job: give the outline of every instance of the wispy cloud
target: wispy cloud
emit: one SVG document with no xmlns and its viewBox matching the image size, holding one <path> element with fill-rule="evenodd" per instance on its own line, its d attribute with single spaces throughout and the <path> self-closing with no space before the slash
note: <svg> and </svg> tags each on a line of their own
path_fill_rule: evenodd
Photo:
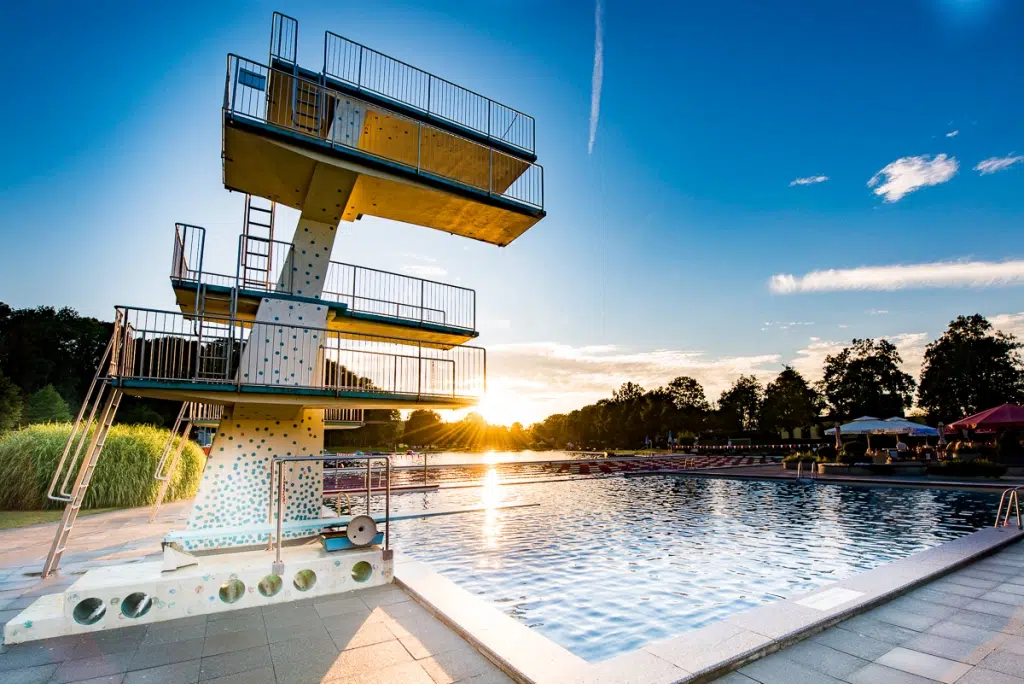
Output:
<svg viewBox="0 0 1024 684">
<path fill-rule="evenodd" d="M 769 285 L 772 292 L 778 294 L 864 290 L 892 290 L 959 287 L 991 287 L 1024 284 L 1024 260 L 1009 260 L 1001 262 L 963 261 L 951 261 L 920 264 L 902 264 L 882 266 L 865 266 L 849 269 L 836 269 L 813 271 L 802 276 L 779 274 L 772 276 Z"/>
<path fill-rule="evenodd" d="M 1024 161 L 1024 156 L 1020 155 L 1011 155 L 1004 157 L 993 157 L 983 160 L 973 168 L 982 175 L 986 175 L 1006 170 L 1016 164 Z"/>
<path fill-rule="evenodd" d="M 874 316 L 881 315 L 885 315 L 889 313 L 889 311 L 884 309 L 870 309 L 865 312 L 869 315 Z"/>
<path fill-rule="evenodd" d="M 789 183 L 789 187 L 812 185 L 828 181 L 830 177 L 823 175 L 817 175 L 815 176 L 803 177 L 795 179 Z"/>
<path fill-rule="evenodd" d="M 933 158 L 929 155 L 900 158 L 885 166 L 868 181 L 867 185 L 873 189 L 876 195 L 884 197 L 886 202 L 895 202 L 919 188 L 941 184 L 949 181 L 956 175 L 959 165 L 956 159 L 945 154 L 938 154 Z"/>
<path fill-rule="evenodd" d="M 813 326 L 815 322 L 803 321 L 791 321 L 787 322 L 783 321 L 766 321 L 761 329 L 762 331 L 773 327 L 782 330 L 790 329 L 796 327 L 809 326 Z"/>
<path fill-rule="evenodd" d="M 944 135 L 946 136 L 944 137 L 951 138 L 955 137 L 959 134 L 959 130 L 953 130 Z"/>
<path fill-rule="evenodd" d="M 439 278 L 447 276 L 448 272 L 446 269 L 440 266 L 421 264 L 409 264 L 401 267 L 402 271 L 410 275 L 422 278 Z"/>
<path fill-rule="evenodd" d="M 603 5 L 602 0 L 597 0 L 595 7 L 595 40 L 594 61 L 592 77 L 592 88 L 589 127 L 588 154 L 592 154 L 595 144 L 600 112 L 601 91 L 603 82 L 604 47 L 603 42 Z"/>
</svg>

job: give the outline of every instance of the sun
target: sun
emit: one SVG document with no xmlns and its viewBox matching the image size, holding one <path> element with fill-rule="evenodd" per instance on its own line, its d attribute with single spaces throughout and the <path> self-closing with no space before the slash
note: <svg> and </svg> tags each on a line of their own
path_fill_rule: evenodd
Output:
<svg viewBox="0 0 1024 684">
<path fill-rule="evenodd" d="M 491 389 L 482 398 L 478 405 L 470 410 L 480 413 L 489 424 L 510 426 L 513 422 L 519 422 L 525 425 L 530 415 L 534 414 L 534 407 L 526 398 L 500 389 Z"/>
</svg>

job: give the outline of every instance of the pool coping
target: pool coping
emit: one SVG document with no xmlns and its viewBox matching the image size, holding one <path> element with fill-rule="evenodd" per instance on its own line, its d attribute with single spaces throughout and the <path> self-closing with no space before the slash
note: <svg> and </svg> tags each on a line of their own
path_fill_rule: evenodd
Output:
<svg viewBox="0 0 1024 684">
<path fill-rule="evenodd" d="M 515 681 L 531 684 L 609 684 L 629 681 L 636 684 L 698 684 L 709 682 L 752 661 L 784 648 L 969 564 L 1023 538 L 1024 532 L 1013 527 L 987 528 L 803 594 L 759 606 L 697 630 L 686 632 L 592 664 L 502 612 L 494 604 L 470 593 L 433 570 L 429 564 L 395 553 L 394 581 L 445 624 L 457 632 Z"/>
<path fill-rule="evenodd" d="M 818 484 L 860 485 L 886 487 L 913 487 L 933 489 L 944 489 L 998 491 L 1024 486 L 1024 480 L 1017 478 L 1005 480 L 916 480 L 869 476 L 831 475 L 827 476 L 813 476 L 803 480 Z M 747 468 L 751 466 L 723 466 L 703 469 L 682 469 L 639 471 L 621 474 L 628 478 L 658 475 L 671 476 L 688 476 L 712 479 L 726 479 L 794 482 L 800 481 L 796 477 L 783 475 L 721 472 L 733 468 Z"/>
</svg>

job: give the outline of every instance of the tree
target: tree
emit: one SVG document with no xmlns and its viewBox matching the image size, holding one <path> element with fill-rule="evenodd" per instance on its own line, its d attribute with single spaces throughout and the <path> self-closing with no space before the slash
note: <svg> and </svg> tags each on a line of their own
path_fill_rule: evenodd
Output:
<svg viewBox="0 0 1024 684">
<path fill-rule="evenodd" d="M 1013 336 L 994 330 L 990 322 L 978 313 L 971 316 L 959 316 L 951 322 L 941 337 L 929 344 L 925 353 L 917 403 L 933 421 L 949 422 L 1004 403 L 1018 403 L 1024 398 L 1024 372 L 1018 350 L 1023 346 Z"/>
<path fill-rule="evenodd" d="M 69 422 L 71 418 L 71 413 L 67 403 L 52 385 L 48 385 L 30 395 L 26 403 L 24 418 L 26 424 L 62 422 Z"/>
<path fill-rule="evenodd" d="M 632 382 L 626 382 L 621 385 L 620 389 L 613 392 L 613 400 L 620 403 L 630 402 L 639 399 L 644 395 L 645 391 L 640 385 Z"/>
<path fill-rule="evenodd" d="M 432 410 L 417 409 L 411 412 L 405 423 L 403 435 L 403 442 L 412 445 L 423 446 L 433 444 L 440 436 L 440 430 L 442 423 L 441 415 Z"/>
<path fill-rule="evenodd" d="M 787 365 L 782 372 L 770 383 L 766 386 L 759 419 L 759 428 L 776 431 L 784 430 L 792 434 L 796 428 L 811 425 L 818 420 L 821 409 L 821 398 L 817 391 L 811 388 L 799 372 Z"/>
<path fill-rule="evenodd" d="M 14 428 L 20 422 L 23 408 L 21 394 L 17 386 L 0 372 L 0 433 Z"/>
<path fill-rule="evenodd" d="M 719 399 L 719 409 L 728 425 L 733 429 L 748 431 L 757 429 L 763 391 L 762 387 L 756 377 L 741 375 L 728 390 L 723 391 Z"/>
<path fill-rule="evenodd" d="M 667 387 L 667 392 L 676 409 L 705 412 L 710 410 L 710 405 L 706 398 L 704 390 L 700 383 L 693 378 L 685 376 L 681 376 L 672 380 Z"/>
<path fill-rule="evenodd" d="M 881 418 L 902 415 L 904 410 L 910 407 L 916 384 L 914 378 L 900 369 L 902 360 L 894 344 L 886 340 L 854 339 L 851 346 L 834 355 L 827 355 L 825 362 L 823 379 L 818 385 L 827 402 L 834 420 L 844 420 L 865 415 Z"/>
</svg>

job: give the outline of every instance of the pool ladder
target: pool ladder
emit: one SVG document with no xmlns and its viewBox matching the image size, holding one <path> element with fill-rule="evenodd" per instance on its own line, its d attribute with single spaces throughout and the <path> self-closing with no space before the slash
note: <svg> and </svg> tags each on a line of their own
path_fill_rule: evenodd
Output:
<svg viewBox="0 0 1024 684">
<path fill-rule="evenodd" d="M 994 527 L 1009 526 L 1011 518 L 1011 514 L 1015 514 L 1018 529 L 1024 529 L 1020 510 L 1019 493 L 1024 487 L 1014 487 L 1006 490 L 1002 493 Z M 1004 503 L 1005 505 L 1005 514 L 1004 511 Z"/>
</svg>

